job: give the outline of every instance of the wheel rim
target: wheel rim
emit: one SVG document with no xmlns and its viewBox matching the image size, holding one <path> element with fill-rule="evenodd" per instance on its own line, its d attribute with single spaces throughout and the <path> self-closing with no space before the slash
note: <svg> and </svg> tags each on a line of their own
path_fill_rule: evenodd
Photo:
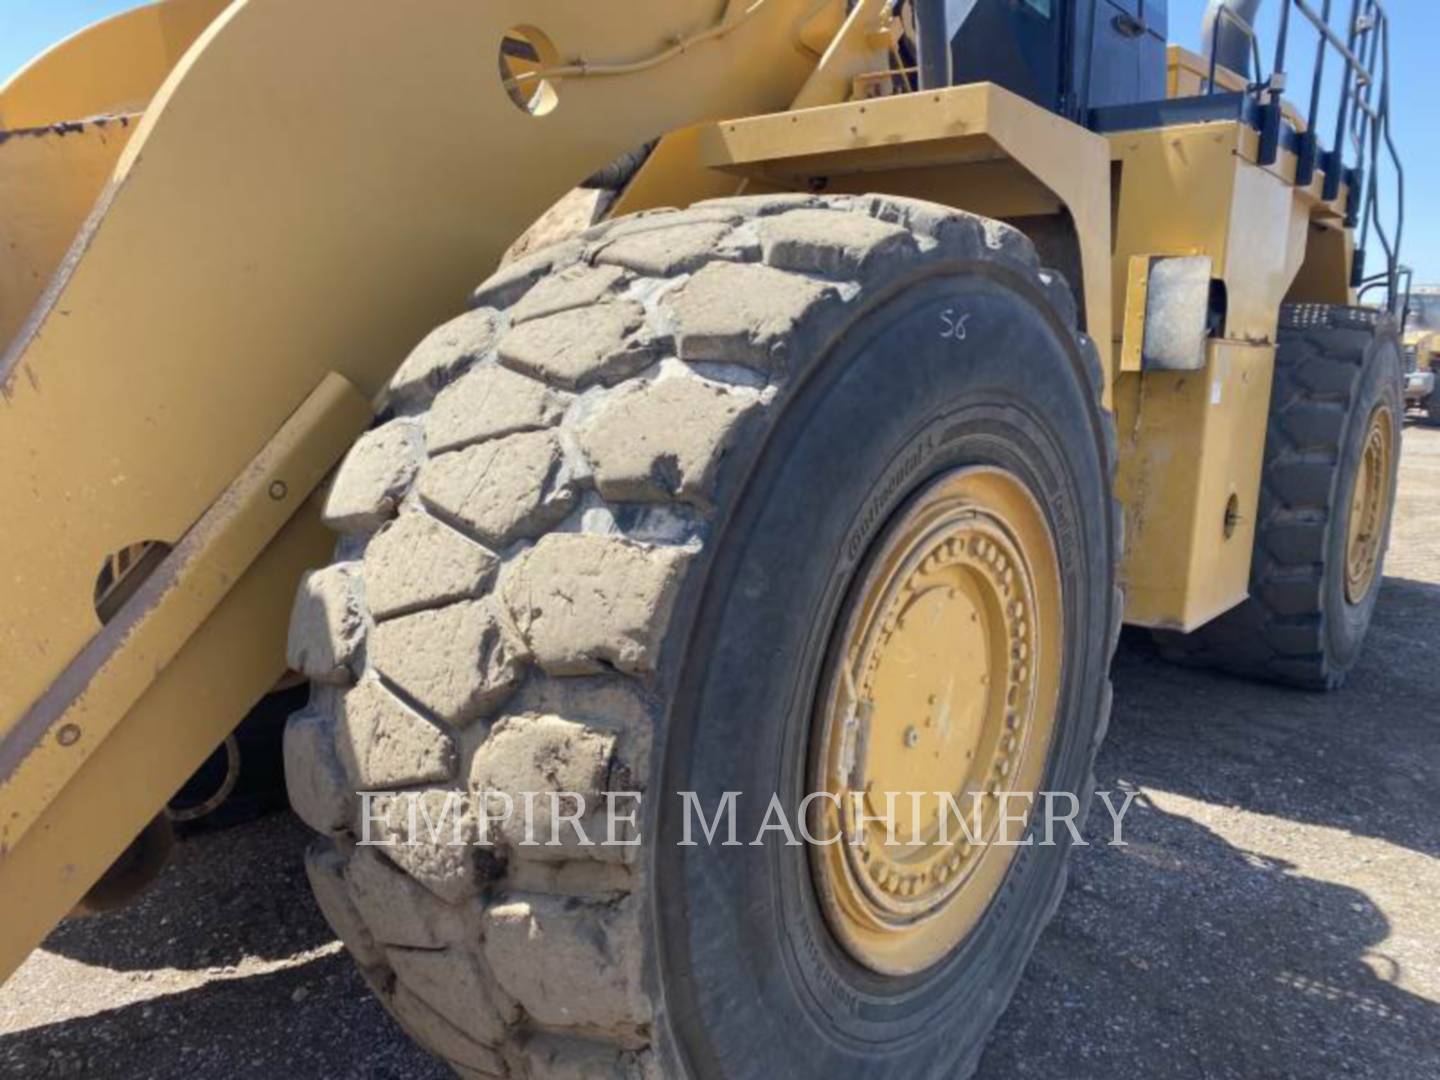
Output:
<svg viewBox="0 0 1440 1080">
<path fill-rule="evenodd" d="M 951 473 L 928 486 L 878 542 L 827 659 L 828 682 L 817 713 L 811 791 L 808 823 L 819 845 L 812 847 L 811 867 L 821 905 L 837 939 L 858 962 L 884 975 L 910 975 L 938 962 L 967 936 L 998 893 L 1024 834 L 1034 798 L 1044 772 L 1054 732 L 1063 653 L 1062 607 L 1056 543 L 1041 508 L 1020 479 L 1000 469 L 978 468 Z M 886 792 L 895 792 L 893 845 L 883 822 L 864 820 L 886 814 Z"/>
<path fill-rule="evenodd" d="M 1350 507 L 1346 557 L 1346 597 L 1352 605 L 1361 603 L 1369 593 L 1377 575 L 1386 523 L 1389 515 L 1393 446 L 1393 425 L 1389 408 L 1382 404 L 1371 415 Z"/>
</svg>

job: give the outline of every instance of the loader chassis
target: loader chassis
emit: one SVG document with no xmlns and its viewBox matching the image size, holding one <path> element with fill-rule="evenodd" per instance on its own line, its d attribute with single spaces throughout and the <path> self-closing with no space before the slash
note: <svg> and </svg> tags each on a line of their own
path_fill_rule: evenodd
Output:
<svg viewBox="0 0 1440 1080">
<path fill-rule="evenodd" d="M 1287 302 L 1346 303 L 1351 295 L 1350 188 L 1326 192 L 1324 171 L 1299 184 L 1293 147 L 1262 165 L 1261 135 L 1245 116 L 1174 111 L 1166 103 L 1199 95 L 1206 65 L 1181 49 L 1160 54 L 1155 20 L 1101 49 L 1117 4 L 1019 4 L 1025 16 L 1074 19 L 1044 39 L 1066 50 L 1040 84 L 944 86 L 889 97 L 891 59 L 904 54 L 887 3 L 802 0 L 626 0 L 623 18 L 596 19 L 593 6 L 517 0 L 433 0 L 425 8 L 349 0 L 172 2 L 99 26 L 43 58 L 0 92 L 0 126 L 18 130 L 0 145 L 0 189 L 18 191 L 31 227 L 14 255 L 0 255 L 0 327 L 11 342 L 0 364 L 1 560 L 8 576 L 0 620 L 0 892 L 8 902 L 0 971 L 12 971 L 284 671 L 285 626 L 297 577 L 329 551 L 316 511 L 324 478 L 367 425 L 397 361 L 428 328 L 453 315 L 518 234 L 581 178 L 661 133 L 671 132 L 618 203 L 622 214 L 744 192 L 878 193 L 933 201 L 1015 224 L 1070 274 L 1081 326 L 1096 344 L 1119 433 L 1117 491 L 1124 505 L 1126 621 L 1191 631 L 1246 599 L 1280 307 Z M 1153 370 L 1144 363 L 1144 284 L 1153 259 L 1208 256 L 1219 306 L 1197 370 Z M 539 28 L 558 58 L 586 60 L 553 79 L 554 107 L 531 112 L 496 75 L 495 58 L 514 27 Z M 93 605 L 96 576 L 110 554 L 147 541 L 167 545 L 171 554 L 106 626 Z M 64 135 L 37 101 L 139 41 L 153 61 L 138 85 L 93 84 L 66 109 L 91 120 Z M 1117 55 L 1135 67 L 1134 100 L 1087 71 L 1113 70 Z"/>
</svg>

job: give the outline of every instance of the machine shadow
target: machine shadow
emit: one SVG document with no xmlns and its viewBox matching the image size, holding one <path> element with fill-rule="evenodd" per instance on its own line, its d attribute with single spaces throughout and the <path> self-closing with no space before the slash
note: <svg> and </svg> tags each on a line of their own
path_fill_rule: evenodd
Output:
<svg viewBox="0 0 1440 1080">
<path fill-rule="evenodd" d="M 1352 1075 L 1354 1061 L 1367 1063 L 1361 1075 L 1408 1080 L 1440 1070 L 1440 1005 L 1392 984 L 1399 967 L 1382 954 L 1392 926 L 1378 908 L 1358 890 L 1297 875 L 1292 865 L 1235 848 L 1208 828 L 1160 809 L 1140 797 L 1127 819 L 1128 849 L 1093 848 L 1076 859 L 1070 887 L 983 1059 L 977 1080 L 1065 1077 L 1074 1080 L 1164 1076 L 1173 1080 L 1207 1080 Z M 1090 841 L 1104 842 L 1109 820 L 1101 820 Z M 1432 1063 L 1424 1073 L 1414 1071 L 1417 1060 Z"/>
<path fill-rule="evenodd" d="M 0 1075 L 18 1077 L 144 1077 L 148 1080 L 181 1080 L 209 1076 L 260 1080 L 283 1076 L 306 1080 L 352 1077 L 370 1080 L 442 1080 L 453 1075 L 409 1042 L 368 991 L 346 955 L 339 950 L 266 974 L 222 980 L 86 1017 L 55 1023 L 0 1038 Z"/>
<path fill-rule="evenodd" d="M 1114 664 L 1115 714 L 1102 762 L 1122 763 L 1125 777 L 1209 802 L 1379 839 L 1440 859 L 1440 672 L 1435 643 L 1440 640 L 1440 585 L 1392 577 L 1385 580 L 1363 656 L 1344 688 L 1331 694 L 1309 693 L 1173 666 L 1160 658 L 1143 632 L 1127 631 Z"/>
<path fill-rule="evenodd" d="M 1369 1076 L 1414 1077 L 1414 1062 L 1427 1061 L 1440 1076 L 1440 1006 L 1395 984 L 1398 966 L 1385 955 L 1392 924 L 1369 896 L 1351 887 L 1305 876 L 1294 865 L 1235 846 L 1204 824 L 1163 808 L 1142 794 L 1126 817 L 1125 848 L 1107 847 L 1110 819 L 1098 803 L 1087 832 L 1092 845 L 1077 852 L 1068 893 L 986 1054 L 979 1075 L 987 1080 L 1163 1076 L 1197 1079 L 1334 1076 L 1341 1061 L 1365 1061 Z M 62 924 L 44 947 L 69 958 L 121 971 L 223 969 L 202 987 L 0 1038 L 0 1075 L 57 1075 L 55 1061 L 75 1061 L 74 1075 L 178 1077 L 195 1075 L 437 1078 L 444 1075 L 393 1026 L 339 951 L 250 978 L 222 970 L 243 960 L 296 958 L 333 940 L 310 897 L 299 855 L 310 834 L 284 815 L 190 842 L 152 893 L 130 911 Z M 1431 858 L 1440 857 L 1440 679 L 1432 643 L 1440 638 L 1440 585 L 1387 579 L 1365 658 L 1346 689 L 1332 696 L 1298 693 L 1171 666 L 1160 659 L 1143 634 L 1127 634 L 1115 664 L 1116 713 L 1097 771 L 1101 790 L 1138 789 L 1376 839 Z"/>
<path fill-rule="evenodd" d="M 1292 864 L 1236 847 L 1199 821 L 1164 811 L 1142 793 L 1125 819 L 1125 848 L 1106 847 L 1112 820 L 1098 802 L 1072 868 L 1071 886 L 984 1058 L 980 1078 L 1153 1076 L 1206 1078 L 1335 1076 L 1345 1062 L 1365 1061 L 1369 1076 L 1413 1077 L 1415 1061 L 1429 1061 L 1440 1076 L 1440 1005 L 1393 984 L 1402 971 L 1384 948 L 1392 925 L 1370 897 L 1354 888 L 1305 876 Z M 1386 582 L 1365 657 L 1346 688 L 1334 695 L 1303 694 L 1171 666 L 1160 659 L 1144 634 L 1127 633 L 1115 666 L 1116 713 L 1097 771 L 1100 790 L 1152 789 L 1220 807 L 1372 837 L 1436 859 L 1440 853 L 1440 677 L 1432 644 L 1440 635 L 1440 586 L 1392 578 Z"/>
<path fill-rule="evenodd" d="M 45 940 L 43 949 L 89 965 L 120 971 L 148 971 L 160 966 L 188 971 L 226 968 L 247 959 L 279 960 L 307 952 L 332 941 L 335 937 L 314 904 L 300 855 L 313 836 L 289 813 L 271 815 L 244 828 L 202 833 L 178 845 L 174 859 L 156 883 L 136 904 L 112 913 L 65 920 Z"/>
</svg>

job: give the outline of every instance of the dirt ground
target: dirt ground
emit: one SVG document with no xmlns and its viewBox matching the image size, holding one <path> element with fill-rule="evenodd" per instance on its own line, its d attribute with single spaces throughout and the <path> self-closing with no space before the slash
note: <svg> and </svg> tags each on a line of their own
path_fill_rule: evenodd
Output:
<svg viewBox="0 0 1440 1080">
<path fill-rule="evenodd" d="M 1327 698 L 1252 685 L 1162 664 L 1139 635 L 1126 638 L 1116 668 L 1116 712 L 1099 771 L 1101 789 L 1138 791 L 1122 848 L 1093 846 L 1078 853 L 1069 891 L 983 1061 L 980 1077 L 1081 1080 L 1366 1077 L 1412 1080 L 1440 1077 L 1440 431 L 1412 427 L 1406 439 L 1400 513 L 1385 586 L 1366 658 L 1345 691 Z M 62 926 L 0 992 L 0 1074 L 7 1076 L 389 1078 L 423 1080 L 443 1073 L 407 1043 L 366 992 L 311 904 L 299 860 L 305 830 L 282 815 L 185 845 L 155 892 L 131 911 Z M 1092 822 L 1092 840 L 1106 838 L 1104 814 Z"/>
</svg>

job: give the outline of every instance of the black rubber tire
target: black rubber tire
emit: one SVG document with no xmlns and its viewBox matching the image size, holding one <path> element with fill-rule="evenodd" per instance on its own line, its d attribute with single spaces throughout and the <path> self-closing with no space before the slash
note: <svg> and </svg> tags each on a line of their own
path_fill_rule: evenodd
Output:
<svg viewBox="0 0 1440 1080">
<path fill-rule="evenodd" d="M 605 167 L 586 179 L 581 186 L 586 188 L 617 192 L 622 192 L 634 178 L 648 161 L 657 144 L 652 142 L 627 152 Z"/>
<path fill-rule="evenodd" d="M 75 913 L 83 915 L 102 914 L 118 911 L 132 904 L 154 885 L 168 864 L 175 845 L 175 834 L 169 819 L 162 813 L 151 820 L 88 892 L 76 907 Z"/>
<path fill-rule="evenodd" d="M 929 478 L 964 464 L 999 463 L 1029 481 L 1058 540 L 1066 623 L 1061 710 L 1043 788 L 1074 793 L 1087 810 L 1111 702 L 1108 669 L 1120 626 L 1118 507 L 1112 498 L 1115 442 L 1094 345 L 1075 329 L 1075 300 L 1061 278 L 1040 269 L 1024 236 L 996 223 L 906 199 L 801 196 L 728 200 L 611 223 L 504 272 L 477 293 L 482 309 L 437 332 L 397 375 L 387 422 L 361 442 L 336 478 L 326 516 L 342 533 L 337 563 L 301 586 L 291 638 L 291 663 L 317 681 L 313 701 L 287 731 L 287 774 L 296 811 L 326 837 L 308 856 L 316 899 L 382 999 L 410 1033 L 466 1076 L 968 1076 L 1063 891 L 1070 844 L 1021 848 L 996 903 L 957 951 L 925 974 L 891 981 L 864 971 L 833 943 L 812 893 L 803 849 L 676 847 L 684 791 L 743 790 L 737 828 L 750 838 L 772 792 L 795 793 L 823 647 L 856 569 L 893 514 Z M 622 857 L 584 848 L 530 849 L 502 832 L 495 846 L 456 856 L 378 815 L 406 847 L 362 848 L 359 791 L 449 792 L 469 781 L 518 793 L 527 784 L 592 794 L 644 790 L 643 846 Z M 468 494 L 503 488 L 554 431 L 522 514 L 507 497 L 474 512 L 449 502 L 448 469 Z M 530 403 L 526 423 L 490 424 L 495 386 Z M 456 450 L 458 428 L 487 434 Z M 452 570 L 459 562 L 474 567 L 461 588 Z M 618 325 L 625 340 L 594 346 Z M 671 398 L 702 388 L 690 407 Z"/>
<path fill-rule="evenodd" d="M 1394 321 L 1374 309 L 1292 304 L 1283 308 L 1263 470 L 1249 600 L 1191 635 L 1161 632 L 1154 635 L 1164 655 L 1174 661 L 1310 690 L 1327 691 L 1341 687 L 1361 654 L 1381 586 L 1391 523 L 1387 517 L 1380 566 L 1370 590 L 1358 604 L 1346 598 L 1344 560 L 1352 495 L 1370 419 L 1379 403 L 1388 403 L 1394 422 L 1394 455 L 1389 504 L 1393 518 L 1404 411 L 1401 344 Z"/>
<path fill-rule="evenodd" d="M 240 826 L 286 808 L 288 804 L 283 769 L 283 731 L 289 716 L 305 704 L 307 689 L 302 686 L 269 693 L 246 716 L 234 733 L 239 759 L 239 771 L 229 795 L 217 807 L 197 819 L 175 822 L 177 835 L 183 838 L 194 834 Z M 223 746 L 214 752 L 168 803 L 168 811 L 184 813 L 212 799 L 225 783 L 229 764 L 227 747 Z"/>
</svg>

